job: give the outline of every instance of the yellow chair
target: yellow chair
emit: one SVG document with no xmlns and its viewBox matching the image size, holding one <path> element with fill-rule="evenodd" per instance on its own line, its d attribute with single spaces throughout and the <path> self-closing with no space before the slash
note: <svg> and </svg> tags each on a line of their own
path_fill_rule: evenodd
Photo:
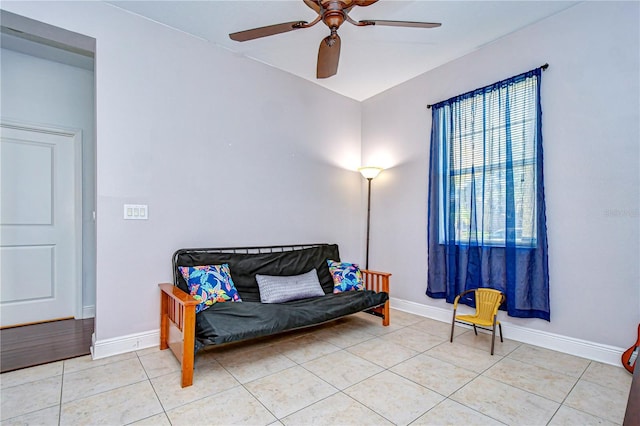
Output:
<svg viewBox="0 0 640 426">
<path fill-rule="evenodd" d="M 494 352 L 495 330 L 497 324 L 499 328 L 501 342 L 503 342 L 502 332 L 500 323 L 497 319 L 497 313 L 500 306 L 506 299 L 505 295 L 501 292 L 497 290 L 485 288 L 479 288 L 477 289 L 467 290 L 455 297 L 453 315 L 450 342 L 453 341 L 455 322 L 468 323 L 473 325 L 475 334 L 477 335 L 477 327 L 487 330 L 492 331 L 491 356 Z M 476 313 L 472 315 L 456 315 L 457 306 L 461 297 L 470 292 L 475 292 Z"/>
</svg>

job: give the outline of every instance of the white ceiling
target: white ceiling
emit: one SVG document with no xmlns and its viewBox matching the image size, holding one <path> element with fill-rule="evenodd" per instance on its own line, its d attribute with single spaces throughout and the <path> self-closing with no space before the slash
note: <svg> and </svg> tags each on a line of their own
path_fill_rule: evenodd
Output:
<svg viewBox="0 0 640 426">
<path fill-rule="evenodd" d="M 348 97 L 361 101 L 454 59 L 469 53 L 504 36 L 574 5 L 576 1 L 480 1 L 382 0 L 367 7 L 354 7 L 349 16 L 356 20 L 399 20 L 441 22 L 442 27 L 431 29 L 392 27 L 356 27 L 346 22 L 339 29 L 341 40 L 341 54 L 337 76 L 318 80 L 315 76 L 318 47 L 322 39 L 329 34 L 329 29 L 321 22 L 313 27 L 245 42 L 235 42 L 228 38 L 230 33 L 267 25 L 299 20 L 310 22 L 318 15 L 300 0 L 222 1 L 108 1 L 113 5 L 209 41 L 214 44 L 306 79 Z"/>
</svg>

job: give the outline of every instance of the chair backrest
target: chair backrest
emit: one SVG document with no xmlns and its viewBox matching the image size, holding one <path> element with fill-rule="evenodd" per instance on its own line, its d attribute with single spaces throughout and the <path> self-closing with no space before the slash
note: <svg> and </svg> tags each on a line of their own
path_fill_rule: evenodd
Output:
<svg viewBox="0 0 640 426">
<path fill-rule="evenodd" d="M 497 314 L 498 309 L 503 302 L 505 298 L 504 294 L 497 290 L 485 288 L 479 288 L 475 290 L 476 313 L 481 320 L 493 321 L 493 317 Z"/>
</svg>

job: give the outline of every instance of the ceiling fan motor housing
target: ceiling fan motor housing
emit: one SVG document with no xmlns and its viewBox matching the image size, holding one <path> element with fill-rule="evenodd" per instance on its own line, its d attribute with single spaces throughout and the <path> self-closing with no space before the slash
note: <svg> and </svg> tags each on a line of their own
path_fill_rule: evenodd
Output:
<svg viewBox="0 0 640 426">
<path fill-rule="evenodd" d="M 345 3 L 337 0 L 330 0 L 321 2 L 321 8 L 322 20 L 329 28 L 333 30 L 339 28 L 345 20 L 345 14 L 343 10 L 346 7 Z"/>
</svg>

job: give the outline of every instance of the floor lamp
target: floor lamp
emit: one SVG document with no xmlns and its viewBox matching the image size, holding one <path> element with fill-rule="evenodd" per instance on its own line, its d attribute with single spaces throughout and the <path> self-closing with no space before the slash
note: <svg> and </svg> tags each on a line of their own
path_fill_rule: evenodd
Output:
<svg viewBox="0 0 640 426">
<path fill-rule="evenodd" d="M 383 169 L 379 167 L 362 167 L 357 170 L 362 174 L 362 176 L 368 180 L 368 189 L 367 212 L 367 217 L 366 240 L 366 258 L 365 269 L 368 269 L 369 265 L 369 254 L 370 220 L 371 193 L 371 182 Z"/>
</svg>

